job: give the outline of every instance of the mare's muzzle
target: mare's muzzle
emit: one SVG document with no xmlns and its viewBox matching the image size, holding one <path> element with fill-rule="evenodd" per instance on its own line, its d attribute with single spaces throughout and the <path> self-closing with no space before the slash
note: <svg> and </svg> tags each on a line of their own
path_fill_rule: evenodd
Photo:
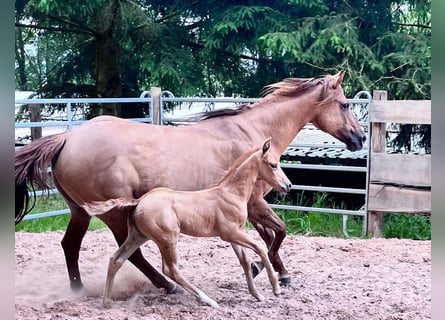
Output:
<svg viewBox="0 0 445 320">
<path fill-rule="evenodd" d="M 345 143 L 348 150 L 353 151 L 357 151 L 362 149 L 363 145 L 366 140 L 366 135 L 363 130 L 359 129 L 358 130 L 352 131 L 352 130 L 345 136 L 343 140 Z"/>
</svg>

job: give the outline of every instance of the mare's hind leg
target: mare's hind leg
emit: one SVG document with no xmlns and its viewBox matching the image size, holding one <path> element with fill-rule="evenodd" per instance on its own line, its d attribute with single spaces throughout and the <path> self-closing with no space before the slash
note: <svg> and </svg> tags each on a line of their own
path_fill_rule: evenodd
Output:
<svg viewBox="0 0 445 320">
<path fill-rule="evenodd" d="M 262 238 L 266 243 L 269 250 L 268 253 L 269 258 L 274 268 L 279 274 L 279 280 L 282 285 L 290 284 L 291 278 L 280 257 L 278 251 L 286 235 L 286 227 L 284 223 L 274 212 L 263 198 L 257 198 L 257 199 L 249 201 L 248 208 L 248 219 L 259 233 Z M 254 270 L 254 276 L 255 276 L 262 270 Z M 262 265 L 253 265 L 254 269 L 259 267 L 262 268 Z"/>
<path fill-rule="evenodd" d="M 71 288 L 76 291 L 82 289 L 83 285 L 81 279 L 78 262 L 81 243 L 84 236 L 88 228 L 91 218 L 83 209 L 73 204 L 68 203 L 71 213 L 70 220 L 61 243 L 64 252 Z"/>
<path fill-rule="evenodd" d="M 162 256 L 162 261 L 163 272 L 181 286 L 192 294 L 196 296 L 198 300 L 212 307 L 218 307 L 217 302 L 207 296 L 204 292 L 200 290 L 184 278 L 179 271 L 177 264 L 176 241 L 156 241 Z"/>
<path fill-rule="evenodd" d="M 244 248 L 237 244 L 233 243 L 231 243 L 233 249 L 236 254 L 243 269 L 245 273 L 247 283 L 249 292 L 259 301 L 262 301 L 266 298 L 259 293 L 257 288 L 253 280 L 253 276 L 252 271 L 250 264 L 250 262 L 244 249 Z"/>
<path fill-rule="evenodd" d="M 128 259 L 135 266 L 150 279 L 151 282 L 158 288 L 164 288 L 167 293 L 179 293 L 183 290 L 173 282 L 169 281 L 150 264 L 143 256 L 139 247 L 134 252 Z M 97 216 L 105 222 L 112 232 L 119 246 L 124 242 L 128 234 L 127 219 L 128 215 L 131 210 L 119 209 L 121 210 L 113 210 L 103 215 Z"/>
<path fill-rule="evenodd" d="M 106 282 L 104 290 L 103 300 L 103 304 L 105 308 L 110 308 L 112 303 L 111 294 L 113 284 L 116 273 L 120 269 L 122 265 L 133 253 L 137 249 L 144 243 L 148 240 L 147 238 L 138 232 L 136 228 L 130 226 L 128 236 L 124 242 L 114 254 L 110 257 L 107 274 Z"/>
</svg>

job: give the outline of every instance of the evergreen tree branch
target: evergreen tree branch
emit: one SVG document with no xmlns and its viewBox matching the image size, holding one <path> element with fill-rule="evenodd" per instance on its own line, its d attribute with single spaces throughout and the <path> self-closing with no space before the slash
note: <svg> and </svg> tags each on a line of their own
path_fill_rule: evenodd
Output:
<svg viewBox="0 0 445 320">
<path fill-rule="evenodd" d="M 60 27 L 46 26 L 33 24 L 15 23 L 16 28 L 17 27 L 24 28 L 38 29 L 52 31 L 56 32 L 60 32 L 75 33 L 80 34 L 95 35 L 95 33 L 87 30 L 72 29 Z"/>
<path fill-rule="evenodd" d="M 414 24 L 406 23 L 400 23 L 394 22 L 395 25 L 397 25 L 405 27 L 415 27 L 427 29 L 431 29 L 431 26 L 429 25 Z"/>
</svg>

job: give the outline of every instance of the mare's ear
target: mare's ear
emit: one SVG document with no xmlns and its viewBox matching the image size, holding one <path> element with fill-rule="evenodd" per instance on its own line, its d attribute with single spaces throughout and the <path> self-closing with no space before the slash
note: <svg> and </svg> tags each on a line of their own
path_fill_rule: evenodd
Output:
<svg viewBox="0 0 445 320">
<path fill-rule="evenodd" d="M 332 86 L 334 90 L 335 89 L 341 84 L 343 80 L 345 75 L 345 71 L 341 71 L 339 72 L 333 76 L 332 82 Z"/>
<path fill-rule="evenodd" d="M 262 153 L 265 154 L 270 148 L 271 139 L 273 138 L 270 137 L 266 139 L 263 145 L 262 149 Z"/>
</svg>

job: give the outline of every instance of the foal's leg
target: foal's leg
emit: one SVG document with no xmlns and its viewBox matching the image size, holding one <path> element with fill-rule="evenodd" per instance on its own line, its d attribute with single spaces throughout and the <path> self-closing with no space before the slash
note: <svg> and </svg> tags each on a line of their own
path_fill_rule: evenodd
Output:
<svg viewBox="0 0 445 320">
<path fill-rule="evenodd" d="M 143 256 L 139 247 L 134 252 L 128 259 L 135 266 L 150 279 L 157 288 L 164 288 L 167 293 L 179 293 L 183 290 L 173 282 L 169 281 L 150 264 Z M 130 210 L 126 209 L 118 209 L 121 211 L 114 210 L 110 211 L 106 214 L 97 217 L 105 222 L 112 232 L 119 246 L 123 244 L 128 235 L 127 218 Z"/>
<path fill-rule="evenodd" d="M 71 213 L 69 222 L 63 238 L 61 242 L 65 257 L 70 283 L 71 289 L 75 291 L 82 289 L 83 285 L 81 279 L 78 262 L 80 249 L 82 240 L 88 228 L 91 218 L 83 209 L 73 204 L 68 202 Z"/>
<path fill-rule="evenodd" d="M 129 233 L 127 238 L 123 244 L 119 248 L 110 258 L 109 262 L 107 275 L 105 287 L 104 289 L 103 304 L 105 308 L 110 308 L 112 303 L 111 292 L 115 276 L 117 272 L 121 267 L 124 262 L 132 255 L 135 250 L 148 240 L 146 237 L 139 233 L 135 227 L 129 226 Z"/>
<path fill-rule="evenodd" d="M 176 239 L 173 241 L 161 241 L 155 240 L 161 252 L 162 258 L 163 272 L 181 286 L 192 294 L 196 296 L 199 301 L 212 307 L 218 307 L 217 302 L 212 299 L 199 289 L 192 284 L 182 276 L 178 268 L 177 264 L 176 243 Z"/>
<path fill-rule="evenodd" d="M 275 295 L 279 295 L 281 291 L 275 271 L 274 271 L 270 262 L 268 258 L 266 250 L 260 245 L 239 229 L 234 230 L 231 234 L 225 235 L 222 239 L 229 242 L 238 244 L 244 247 L 249 248 L 259 255 L 263 264 L 266 269 L 268 276 L 270 282 L 272 286 L 273 292 Z"/>
<path fill-rule="evenodd" d="M 249 292 L 259 301 L 263 301 L 265 299 L 264 296 L 259 293 L 257 288 L 253 280 L 252 270 L 250 264 L 250 262 L 244 249 L 244 248 L 237 244 L 233 243 L 231 243 L 233 249 L 236 254 L 243 269 L 245 273 L 247 283 Z"/>
<path fill-rule="evenodd" d="M 259 233 L 262 238 L 266 243 L 269 249 L 268 254 L 270 260 L 274 268 L 279 274 L 279 280 L 282 285 L 290 284 L 291 278 L 280 257 L 278 251 L 286 235 L 286 227 L 284 222 L 280 219 L 263 198 L 258 198 L 252 201 L 249 201 L 248 208 L 248 219 Z M 260 269 L 255 275 L 259 273 Z"/>
</svg>

